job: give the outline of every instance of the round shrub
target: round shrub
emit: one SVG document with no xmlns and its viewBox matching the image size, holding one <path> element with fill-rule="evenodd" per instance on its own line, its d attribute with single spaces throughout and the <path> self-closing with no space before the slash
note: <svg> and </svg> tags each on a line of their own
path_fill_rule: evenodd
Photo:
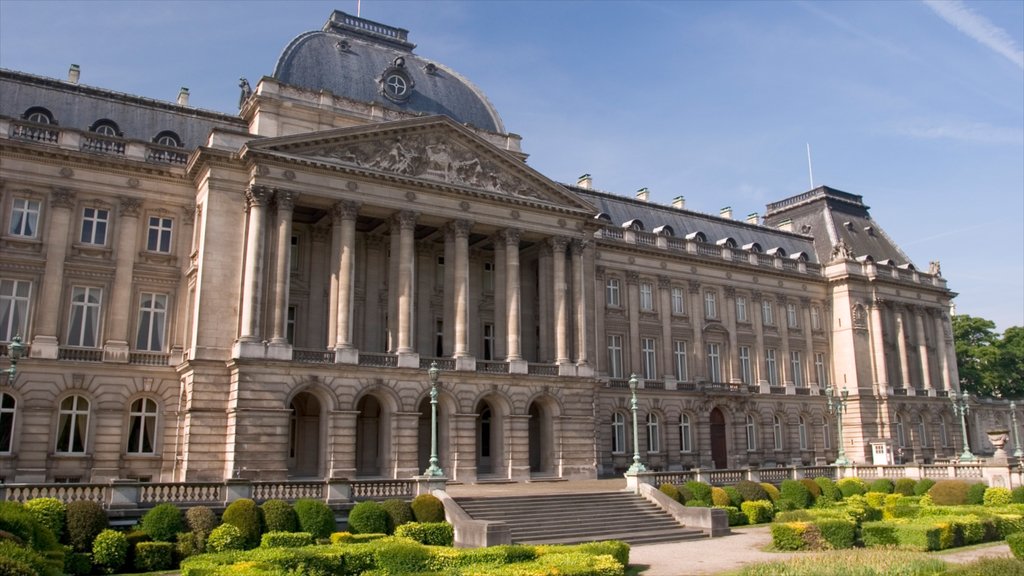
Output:
<svg viewBox="0 0 1024 576">
<path fill-rule="evenodd" d="M 816 477 L 814 480 L 819 487 L 820 491 L 820 498 L 826 502 L 836 502 L 842 499 L 842 493 L 831 479 L 827 477 Z"/>
<path fill-rule="evenodd" d="M 6 542 L 26 550 L 27 554 L 18 557 L 19 561 L 28 562 L 34 566 L 39 562 L 41 567 L 36 572 L 55 576 L 60 574 L 64 563 L 65 549 L 57 541 L 50 529 L 42 523 L 19 503 L 0 501 L 0 543 Z"/>
<path fill-rule="evenodd" d="M 755 501 L 746 501 L 742 503 L 741 510 L 747 517 L 749 524 L 759 524 L 771 521 L 775 512 L 773 504 L 767 500 L 757 500 Z"/>
<path fill-rule="evenodd" d="M 770 500 L 770 497 L 763 487 L 758 483 L 748 480 L 740 480 L 735 486 L 736 490 L 740 493 L 743 501 Z"/>
<path fill-rule="evenodd" d="M 802 482 L 795 480 L 787 479 L 782 481 L 780 488 L 780 503 L 787 502 L 795 508 L 808 508 L 812 503 L 812 497 L 806 486 Z"/>
<path fill-rule="evenodd" d="M 402 525 L 413 521 L 413 515 L 411 507 L 409 503 L 403 500 L 395 499 L 390 499 L 382 502 L 381 507 L 388 513 L 389 519 L 389 534 L 393 534 L 396 528 Z"/>
<path fill-rule="evenodd" d="M 709 504 L 712 502 L 712 492 L 710 484 L 698 481 L 692 480 L 685 483 L 686 488 L 692 493 L 692 499 L 702 501 Z"/>
<path fill-rule="evenodd" d="M 692 492 L 689 488 L 684 485 L 676 485 L 675 487 L 679 494 L 679 501 L 684 504 L 689 501 L 696 500 Z"/>
<path fill-rule="evenodd" d="M 933 504 L 938 506 L 963 505 L 967 503 L 968 493 L 970 486 L 966 481 L 960 480 L 940 480 L 930 489 L 927 494 Z"/>
<path fill-rule="evenodd" d="M 242 535 L 245 549 L 254 548 L 259 544 L 261 533 L 259 510 L 254 501 L 250 499 L 239 499 L 228 505 L 222 516 L 222 523 L 232 525 L 239 529 Z"/>
<path fill-rule="evenodd" d="M 659 490 L 660 491 L 678 502 L 682 503 L 681 496 L 679 490 L 673 485 L 669 483 L 664 483 L 660 485 Z"/>
<path fill-rule="evenodd" d="M 988 488 L 987 484 L 978 481 L 970 486 L 967 493 L 967 504 L 974 505 L 984 505 L 984 496 L 985 492 Z"/>
<path fill-rule="evenodd" d="M 770 483 L 763 482 L 759 484 L 765 492 L 769 500 L 773 503 L 778 502 L 781 497 L 781 493 L 777 487 Z"/>
<path fill-rule="evenodd" d="M 935 485 L 935 481 L 929 478 L 924 478 L 917 481 L 914 487 L 914 496 L 923 496 L 928 493 L 931 487 Z"/>
<path fill-rule="evenodd" d="M 711 503 L 715 506 L 727 507 L 731 505 L 731 501 L 726 491 L 719 487 L 711 487 Z"/>
<path fill-rule="evenodd" d="M 1011 534 L 1006 537 L 1006 541 L 1014 557 L 1020 560 L 1024 560 L 1024 532 L 1017 532 Z"/>
<path fill-rule="evenodd" d="M 893 482 L 889 479 L 884 478 L 880 478 L 871 482 L 869 489 L 870 492 L 876 492 L 886 494 L 890 494 L 893 492 L 894 486 Z"/>
<path fill-rule="evenodd" d="M 263 527 L 265 532 L 294 532 L 298 531 L 298 521 L 296 513 L 291 505 L 284 501 L 276 499 L 272 499 L 264 502 L 260 505 L 260 509 Z"/>
<path fill-rule="evenodd" d="M 327 539 L 337 528 L 333 511 L 322 501 L 310 499 L 300 499 L 295 502 L 294 508 L 298 521 L 300 531 L 310 533 L 314 539 Z"/>
<path fill-rule="evenodd" d="M 66 507 L 66 525 L 68 536 L 68 541 L 77 552 L 88 552 L 92 550 L 93 541 L 102 531 L 108 527 L 108 519 L 99 503 L 87 500 L 69 502 Z"/>
<path fill-rule="evenodd" d="M 64 531 L 66 507 L 63 502 L 55 498 L 35 498 L 25 502 L 24 507 L 27 510 L 41 523 L 50 529 L 56 539 L 59 541 Z"/>
<path fill-rule="evenodd" d="M 377 542 L 374 552 L 377 568 L 387 574 L 403 574 L 421 572 L 426 570 L 430 555 L 428 550 L 423 544 L 402 538 L 386 538 Z"/>
<path fill-rule="evenodd" d="M 441 522 L 445 521 L 445 515 L 443 503 L 436 497 L 430 494 L 421 494 L 413 499 L 411 505 L 414 517 L 417 522 Z"/>
<path fill-rule="evenodd" d="M 243 534 L 239 528 L 232 524 L 225 523 L 214 529 L 208 536 L 206 545 L 209 550 L 213 552 L 220 552 L 232 550 L 245 550 L 247 542 Z"/>
<path fill-rule="evenodd" d="M 376 501 L 364 501 L 356 504 L 350 512 L 348 518 L 348 524 L 350 531 L 357 534 L 380 533 L 386 533 L 387 531 L 389 518 L 387 513 Z"/>
<path fill-rule="evenodd" d="M 181 511 L 173 503 L 162 503 L 149 510 L 143 517 L 141 523 L 141 529 L 148 534 L 154 541 L 165 542 L 174 542 L 178 533 L 184 531 L 185 527 Z"/>
<path fill-rule="evenodd" d="M 93 560 L 95 564 L 102 567 L 109 573 L 117 572 L 124 564 L 127 556 L 129 546 L 126 536 L 121 532 L 110 529 L 103 529 L 95 538 L 92 545 Z"/>
<path fill-rule="evenodd" d="M 985 506 L 1003 506 L 1011 503 L 1011 492 L 1008 488 L 992 487 L 984 491 L 983 502 Z"/>
<path fill-rule="evenodd" d="M 844 499 L 856 495 L 863 495 L 867 491 L 866 486 L 861 479 L 854 477 L 840 479 L 837 483 L 837 486 L 841 492 Z"/>
<path fill-rule="evenodd" d="M 738 507 L 730 506 L 716 506 L 713 508 L 718 509 L 725 510 L 728 516 L 728 526 L 741 526 L 747 524 L 747 517 Z"/>
<path fill-rule="evenodd" d="M 900 478 L 895 481 L 893 492 L 905 496 L 915 496 L 914 490 L 917 483 L 915 480 L 908 478 Z"/>
<path fill-rule="evenodd" d="M 133 564 L 135 569 L 142 572 L 146 572 L 162 570 L 166 570 L 174 567 L 174 544 L 168 542 L 161 541 L 157 542 L 141 542 L 136 545 Z"/>
<path fill-rule="evenodd" d="M 733 486 L 726 486 L 722 488 L 728 495 L 730 501 L 729 505 L 738 508 L 742 502 L 743 498 L 737 489 Z"/>
<path fill-rule="evenodd" d="M 808 478 L 804 478 L 799 481 L 804 484 L 811 496 L 812 504 L 821 494 L 821 489 L 819 485 L 812 479 Z"/>
<path fill-rule="evenodd" d="M 426 523 L 410 522 L 402 525 L 396 528 L 395 535 L 399 537 L 403 537 L 411 539 L 426 545 L 435 546 L 452 546 L 454 538 L 453 526 L 447 522 L 433 523 Z"/>
</svg>

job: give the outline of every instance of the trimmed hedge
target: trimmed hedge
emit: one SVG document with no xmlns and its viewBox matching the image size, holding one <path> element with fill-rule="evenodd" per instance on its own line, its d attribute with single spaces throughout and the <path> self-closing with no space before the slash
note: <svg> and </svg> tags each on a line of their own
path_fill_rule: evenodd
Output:
<svg viewBox="0 0 1024 576">
<path fill-rule="evenodd" d="M 917 481 L 914 487 L 914 496 L 924 496 L 936 482 L 929 478 L 924 478 Z"/>
<path fill-rule="evenodd" d="M 738 507 L 732 506 L 713 506 L 717 509 L 722 509 L 726 511 L 728 515 L 728 526 L 740 526 L 748 524 L 748 520 L 745 514 Z"/>
<path fill-rule="evenodd" d="M 55 538 L 59 541 L 64 531 L 66 508 L 65 504 L 61 501 L 55 498 L 33 498 L 24 503 L 24 508 L 32 514 L 35 518 L 52 532 Z"/>
<path fill-rule="evenodd" d="M 104 568 L 109 573 L 116 572 L 125 564 L 129 547 L 127 539 L 124 533 L 110 529 L 105 529 L 97 535 L 92 544 L 92 556 L 95 564 Z"/>
<path fill-rule="evenodd" d="M 273 548 L 277 547 L 292 548 L 313 545 L 315 542 L 313 536 L 307 532 L 297 532 L 275 531 L 263 534 L 261 538 L 260 548 Z"/>
<path fill-rule="evenodd" d="M 387 513 L 377 502 L 370 500 L 357 503 L 349 513 L 348 520 L 348 525 L 351 531 L 358 534 L 381 533 L 387 533 L 388 529 L 389 518 Z"/>
<path fill-rule="evenodd" d="M 968 490 L 967 497 L 967 504 L 974 505 L 984 505 L 984 496 L 985 492 L 988 488 L 987 484 L 982 482 L 978 482 L 971 485 Z"/>
<path fill-rule="evenodd" d="M 144 515 L 141 521 L 141 529 L 155 541 L 168 542 L 174 542 L 178 533 L 184 531 L 185 525 L 181 510 L 172 503 L 161 503 L 150 510 Z"/>
<path fill-rule="evenodd" d="M 763 481 L 760 485 L 767 495 L 769 500 L 774 504 L 774 503 L 778 502 L 781 496 L 780 492 L 778 488 L 771 484 Z"/>
<path fill-rule="evenodd" d="M 775 510 L 773 505 L 770 501 L 764 500 L 758 500 L 756 501 L 746 501 L 741 504 L 741 510 L 746 515 L 749 524 L 759 524 L 769 522 L 772 520 Z"/>
<path fill-rule="evenodd" d="M 813 498 L 807 487 L 802 481 L 788 479 L 781 482 L 780 489 L 781 498 L 780 502 L 787 502 L 796 508 L 809 508 L 813 503 Z"/>
<path fill-rule="evenodd" d="M 454 539 L 454 530 L 452 525 L 446 522 L 436 523 L 428 523 L 408 522 L 397 527 L 395 531 L 395 536 L 409 538 L 422 544 L 434 546 L 452 546 Z"/>
<path fill-rule="evenodd" d="M 1006 541 L 1014 557 L 1019 560 L 1024 560 L 1024 532 L 1016 532 L 1006 537 Z"/>
<path fill-rule="evenodd" d="M 239 531 L 243 540 L 243 547 L 247 549 L 256 547 L 260 543 L 261 526 L 259 510 L 255 502 L 250 499 L 244 498 L 234 501 L 228 505 L 222 516 L 222 522 L 236 527 Z M 211 531 L 210 538 L 214 535 Z"/>
<path fill-rule="evenodd" d="M 820 496 L 816 503 L 824 503 L 837 502 L 842 500 L 843 496 L 841 492 L 833 481 L 827 477 L 817 477 L 813 480 L 818 486 L 820 490 Z"/>
<path fill-rule="evenodd" d="M 390 538 L 379 540 L 374 547 L 375 566 L 385 574 L 401 574 L 421 572 L 427 569 L 430 553 L 424 545 L 404 538 Z"/>
<path fill-rule="evenodd" d="M 836 549 L 841 549 L 852 548 L 856 542 L 857 530 L 857 524 L 851 520 L 836 518 L 822 518 L 815 521 L 817 527 L 823 540 L 827 543 L 827 548 Z"/>
<path fill-rule="evenodd" d="M 743 501 L 769 500 L 771 499 L 765 489 L 761 484 L 747 480 L 741 480 L 734 486 L 741 496 Z"/>
<path fill-rule="evenodd" d="M 727 492 L 723 489 L 719 487 L 711 487 L 711 504 L 715 506 L 721 506 L 726 507 L 731 505 L 731 500 Z"/>
<path fill-rule="evenodd" d="M 878 478 L 871 482 L 868 489 L 869 492 L 877 492 L 885 494 L 892 494 L 894 489 L 894 484 L 892 480 L 885 478 Z"/>
<path fill-rule="evenodd" d="M 669 483 L 664 483 L 660 485 L 659 490 L 660 491 L 678 502 L 683 503 L 680 492 L 675 486 Z"/>
<path fill-rule="evenodd" d="M 813 524 L 806 522 L 786 522 L 784 523 L 775 523 L 771 525 L 772 544 L 775 549 L 783 551 L 795 551 L 809 549 L 808 541 L 816 541 L 820 539 L 820 535 L 817 531 Z"/>
<path fill-rule="evenodd" d="M 161 542 L 141 542 L 136 545 L 134 553 L 134 568 L 139 571 L 146 572 L 170 569 L 174 567 L 174 545 L 168 542 L 159 541 Z"/>
<path fill-rule="evenodd" d="M 737 489 L 733 486 L 725 486 L 722 488 L 728 496 L 730 501 L 729 506 L 738 508 L 744 499 Z"/>
<path fill-rule="evenodd" d="M 1019 486 L 1014 488 L 1011 492 L 1011 501 L 1014 503 L 1024 503 L 1024 486 Z"/>
<path fill-rule="evenodd" d="M 693 500 L 698 500 L 706 503 L 710 505 L 712 501 L 712 488 L 709 484 L 694 480 L 690 480 L 683 485 L 690 491 Z"/>
<path fill-rule="evenodd" d="M 206 545 L 208 549 L 214 552 L 222 552 L 234 550 L 243 550 L 247 548 L 247 541 L 241 530 L 236 525 L 225 523 L 214 529 L 208 536 Z"/>
<path fill-rule="evenodd" d="M 264 502 L 259 506 L 261 515 L 263 531 L 268 532 L 297 532 L 299 528 L 298 518 L 292 505 L 282 500 L 276 499 L 271 499 Z"/>
<path fill-rule="evenodd" d="M 298 520 L 298 526 L 301 531 L 310 533 L 316 539 L 327 539 L 337 528 L 334 512 L 322 501 L 310 499 L 299 499 L 294 503 L 293 507 Z"/>
<path fill-rule="evenodd" d="M 853 496 L 866 494 L 867 488 L 864 482 L 860 478 L 854 477 L 850 477 L 841 479 L 836 483 L 844 499 Z"/>
<path fill-rule="evenodd" d="M 971 486 L 963 480 L 939 480 L 928 490 L 927 494 L 933 504 L 941 506 L 960 505 L 967 504 L 968 492 Z"/>
<path fill-rule="evenodd" d="M 445 515 L 444 506 L 441 500 L 431 494 L 421 494 L 413 499 L 411 506 L 415 520 L 418 522 L 442 522 L 446 520 Z"/>
<path fill-rule="evenodd" d="M 89 499 L 69 502 L 66 507 L 66 514 L 68 541 L 77 552 L 91 552 L 94 539 L 108 526 L 108 519 L 100 504 Z"/>
<path fill-rule="evenodd" d="M 330 542 L 333 544 L 342 544 L 363 543 L 384 538 L 388 535 L 383 533 L 357 534 L 352 534 L 351 532 L 343 531 L 330 534 Z"/>
<path fill-rule="evenodd" d="M 52 561 L 38 551 L 21 546 L 12 541 L 6 540 L 0 540 L 0 574 L 15 576 L 31 575 L 54 576 L 60 576 L 62 572 L 60 567 L 54 565 Z"/>
<path fill-rule="evenodd" d="M 918 482 L 910 478 L 898 478 L 894 484 L 893 492 L 908 497 L 915 496 L 915 488 Z"/>
<path fill-rule="evenodd" d="M 1011 492 L 1008 488 L 994 487 L 990 487 L 984 492 L 983 503 L 986 506 L 1003 506 L 1011 503 Z"/>
<path fill-rule="evenodd" d="M 394 499 L 389 499 L 381 502 L 381 506 L 387 513 L 389 517 L 389 534 L 393 534 L 396 528 L 402 525 L 413 521 L 414 519 L 412 510 L 410 504 L 404 500 Z"/>
</svg>

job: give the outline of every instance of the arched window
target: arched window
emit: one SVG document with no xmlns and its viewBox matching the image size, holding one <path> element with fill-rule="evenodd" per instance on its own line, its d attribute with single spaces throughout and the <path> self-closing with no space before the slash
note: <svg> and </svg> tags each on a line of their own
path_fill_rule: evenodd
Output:
<svg viewBox="0 0 1024 576">
<path fill-rule="evenodd" d="M 117 124 L 111 120 L 107 119 L 102 119 L 95 122 L 89 129 L 89 131 L 105 136 L 112 137 L 120 137 L 122 133 Z"/>
<path fill-rule="evenodd" d="M 14 397 L 6 393 L 0 394 L 0 453 L 9 453 L 12 449 L 13 442 L 16 401 Z"/>
<path fill-rule="evenodd" d="M 799 419 L 798 425 L 799 445 L 801 450 L 807 450 L 809 442 L 808 441 L 808 432 L 805 419 L 802 415 Z"/>
<path fill-rule="evenodd" d="M 680 438 L 680 452 L 692 452 L 692 447 L 691 422 L 689 416 L 683 413 L 680 418 L 679 432 Z"/>
<path fill-rule="evenodd" d="M 41 107 L 31 107 L 24 113 L 23 118 L 29 122 L 40 124 L 56 124 L 56 123 L 52 114 L 48 109 Z"/>
<path fill-rule="evenodd" d="M 82 453 L 86 452 L 90 402 L 82 396 L 74 395 L 66 398 L 61 402 L 59 414 L 57 440 L 55 448 L 56 453 Z"/>
<path fill-rule="evenodd" d="M 648 413 L 646 418 L 647 434 L 647 452 L 660 452 L 660 430 L 659 419 L 657 415 L 652 413 Z"/>
<path fill-rule="evenodd" d="M 626 435 L 625 416 L 620 412 L 615 412 L 612 416 L 612 453 L 624 453 L 626 444 Z"/>
<path fill-rule="evenodd" d="M 153 140 L 154 143 L 164 146 L 173 147 L 182 147 L 182 142 L 180 137 L 173 131 L 162 131 L 155 136 Z"/>
<path fill-rule="evenodd" d="M 131 454 L 152 454 L 156 451 L 155 446 L 157 423 L 157 405 L 154 400 L 147 398 L 136 399 L 131 405 L 129 416 L 129 432 L 127 448 L 127 452 Z"/>
<path fill-rule="evenodd" d="M 757 428 L 755 419 L 749 413 L 746 417 L 746 435 L 747 451 L 753 451 L 757 450 Z"/>
<path fill-rule="evenodd" d="M 782 422 L 778 415 L 773 415 L 773 427 L 774 449 L 777 450 L 783 450 Z"/>
</svg>

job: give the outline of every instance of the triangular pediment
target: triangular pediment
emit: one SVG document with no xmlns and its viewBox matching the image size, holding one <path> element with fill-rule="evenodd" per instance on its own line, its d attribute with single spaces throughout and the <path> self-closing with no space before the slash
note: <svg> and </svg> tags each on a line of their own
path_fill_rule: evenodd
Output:
<svg viewBox="0 0 1024 576">
<path fill-rule="evenodd" d="M 424 181 L 482 193 L 542 203 L 591 214 L 595 209 L 570 191 L 547 178 L 518 159 L 467 129 L 442 116 L 438 116 L 275 138 L 251 142 L 246 152 L 327 165 Z"/>
</svg>

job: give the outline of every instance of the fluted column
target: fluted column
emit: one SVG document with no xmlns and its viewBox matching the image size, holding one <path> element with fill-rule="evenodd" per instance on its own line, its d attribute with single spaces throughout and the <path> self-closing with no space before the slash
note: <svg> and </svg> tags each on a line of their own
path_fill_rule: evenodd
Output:
<svg viewBox="0 0 1024 576">
<path fill-rule="evenodd" d="M 693 333 L 693 351 L 689 354 L 695 361 L 689 363 L 693 381 L 696 381 L 707 375 L 703 335 L 704 315 L 705 311 L 701 297 L 701 284 L 695 280 L 689 280 L 689 291 L 691 300 L 690 315 Z"/>
<path fill-rule="evenodd" d="M 575 325 L 574 330 L 576 346 L 576 352 L 575 356 L 576 364 L 581 366 L 589 364 L 587 338 L 589 334 L 587 319 L 587 307 L 584 289 L 586 282 L 584 267 L 585 252 L 589 244 L 586 240 L 574 239 L 571 244 L 573 301 L 575 308 Z"/>
<path fill-rule="evenodd" d="M 493 238 L 493 259 L 494 329 L 494 343 L 491 360 L 500 360 L 508 357 L 508 338 L 507 267 L 507 248 L 503 231 L 499 231 Z"/>
<path fill-rule="evenodd" d="M 398 288 L 398 354 L 411 354 L 415 351 L 411 348 L 413 320 L 412 316 L 413 308 L 414 264 L 414 236 L 417 214 L 411 211 L 402 211 L 397 216 L 400 237 L 399 241 Z"/>
<path fill-rule="evenodd" d="M 142 202 L 136 198 L 121 197 L 119 201 L 119 214 L 116 253 L 116 265 L 109 317 L 108 338 L 104 346 L 104 361 L 127 363 L 129 359 L 129 328 L 130 308 L 128 304 L 132 299 L 132 284 L 138 235 L 139 213 Z"/>
<path fill-rule="evenodd" d="M 549 242 L 552 248 L 553 268 L 553 300 L 555 316 L 555 331 L 556 363 L 561 364 L 569 362 L 568 337 L 567 287 L 566 278 L 565 252 L 568 244 L 568 239 L 561 237 L 552 237 Z"/>
<path fill-rule="evenodd" d="M 75 192 L 65 188 L 53 188 L 50 197 L 50 213 L 47 227 L 46 248 L 46 257 L 43 280 L 38 303 L 48 303 L 37 307 L 38 319 L 30 351 L 31 357 L 54 359 L 58 357 L 58 323 L 59 313 L 62 307 L 61 298 L 63 279 L 63 271 L 68 245 L 68 233 L 70 225 L 71 214 L 75 204 Z"/>
<path fill-rule="evenodd" d="M 454 273 L 455 267 L 455 241 L 454 232 L 451 226 L 444 226 L 443 232 L 444 236 L 444 259 L 445 265 L 443 282 L 442 329 L 442 352 L 445 357 L 454 356 L 454 348 L 455 304 L 455 277 Z"/>
<path fill-rule="evenodd" d="M 803 331 L 805 338 L 805 350 L 806 358 L 804 364 L 804 369 L 807 376 L 806 381 L 810 387 L 811 383 L 819 387 L 821 383 L 817 381 L 817 371 L 813 369 L 815 358 L 814 354 L 813 335 L 813 328 L 811 318 L 811 309 L 812 303 L 809 297 L 801 297 L 800 299 L 803 315 Z"/>
<path fill-rule="evenodd" d="M 522 360 L 520 336 L 521 330 L 521 288 L 519 250 L 520 230 L 510 228 L 505 230 L 502 235 L 506 246 L 506 287 L 507 349 L 508 353 L 507 358 L 509 362 Z"/>
<path fill-rule="evenodd" d="M 286 190 L 275 190 L 277 240 L 276 253 L 274 257 L 275 269 L 273 293 L 274 295 L 272 337 L 270 343 L 275 346 L 288 346 L 286 330 L 287 312 L 289 301 L 291 239 L 294 202 L 296 194 Z"/>
<path fill-rule="evenodd" d="M 336 360 L 349 363 L 358 361 L 358 354 L 340 352 L 353 349 L 353 324 L 352 320 L 354 297 L 354 277 L 356 254 L 355 227 L 360 204 L 352 201 L 342 201 L 332 205 L 332 216 L 338 229 L 337 241 L 338 245 L 334 252 L 338 259 L 336 264 L 337 270 L 336 318 L 335 323 L 336 329 L 334 345 Z"/>
<path fill-rule="evenodd" d="M 780 351 L 781 357 L 777 363 L 781 382 L 787 386 L 794 386 L 794 381 L 791 366 L 789 335 L 789 324 L 787 298 L 785 295 L 779 294 L 776 299 L 777 305 L 776 310 L 779 321 L 777 323 L 780 335 Z"/>
<path fill-rule="evenodd" d="M 947 391 L 951 390 L 948 363 L 949 365 L 946 349 L 947 348 L 944 325 L 944 316 L 940 311 L 936 311 L 935 318 L 936 349 L 942 389 Z"/>
<path fill-rule="evenodd" d="M 918 346 L 919 358 L 921 364 L 922 388 L 928 390 L 934 390 L 930 374 L 929 357 L 925 332 L 924 318 L 925 310 L 920 307 L 916 307 L 913 311 L 915 318 L 915 328 Z"/>
<path fill-rule="evenodd" d="M 468 318 L 469 306 L 469 257 L 468 240 L 472 223 L 466 220 L 456 220 L 451 225 L 455 240 L 454 285 L 455 291 L 455 343 L 454 358 L 460 358 L 469 356 L 469 346 L 468 342 L 469 334 Z"/>
<path fill-rule="evenodd" d="M 625 276 L 628 300 L 626 302 L 629 326 L 628 349 L 629 364 L 624 370 L 624 376 L 630 372 L 639 374 L 642 370 L 639 329 L 640 304 L 639 297 L 639 276 L 637 272 L 632 270 L 626 270 Z"/>
<path fill-rule="evenodd" d="M 661 320 L 662 357 L 665 377 L 678 380 L 680 375 L 676 373 L 676 363 L 674 359 L 674 353 L 672 333 L 671 284 L 671 278 L 663 275 L 658 277 L 659 297 L 659 312 Z"/>
<path fill-rule="evenodd" d="M 884 303 L 881 299 L 875 299 L 872 304 L 871 309 L 871 325 L 872 355 L 874 363 L 876 385 L 878 393 L 883 395 L 887 393 L 888 388 L 886 356 L 884 344 L 884 340 L 882 310 Z"/>
<path fill-rule="evenodd" d="M 243 281 L 240 342 L 259 342 L 262 336 L 260 317 L 264 270 L 264 258 L 265 212 L 271 191 L 263 187 L 253 186 L 245 192 L 249 210 L 248 225 L 248 232 L 245 253 L 245 266 L 243 274 Z"/>
<path fill-rule="evenodd" d="M 904 325 L 903 312 L 902 308 L 896 308 L 894 311 L 897 345 L 900 358 L 900 362 L 902 385 L 905 388 L 912 388 L 909 359 L 906 329 Z"/>
<path fill-rule="evenodd" d="M 759 385 L 768 381 L 765 375 L 764 356 L 764 327 L 762 307 L 763 295 L 759 292 L 753 292 L 751 300 L 754 309 L 750 316 L 753 326 L 755 334 L 755 346 L 751 356 L 751 361 L 752 377 L 753 381 Z"/>
<path fill-rule="evenodd" d="M 729 382 L 735 384 L 741 383 L 742 379 L 739 364 L 739 358 L 737 336 L 736 303 L 736 293 L 735 288 L 731 286 L 727 286 L 724 291 L 726 299 L 722 308 L 722 314 L 726 321 L 726 327 L 728 331 L 728 335 L 729 349 L 726 351 L 729 359 L 727 363 L 723 363 L 724 366 L 728 366 L 728 374 L 725 375 Z"/>
</svg>

